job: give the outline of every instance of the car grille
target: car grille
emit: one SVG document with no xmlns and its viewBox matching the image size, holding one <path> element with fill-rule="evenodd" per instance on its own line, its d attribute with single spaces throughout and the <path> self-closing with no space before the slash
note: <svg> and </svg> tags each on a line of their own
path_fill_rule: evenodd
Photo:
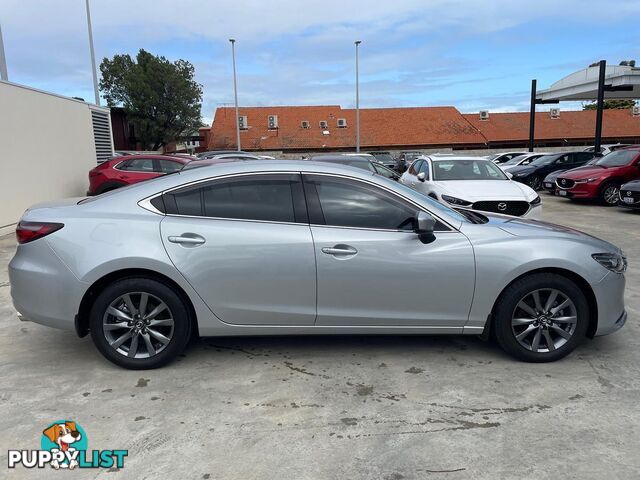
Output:
<svg viewBox="0 0 640 480">
<path fill-rule="evenodd" d="M 640 191 L 625 190 L 621 189 L 620 192 L 620 197 L 623 198 L 627 197 L 628 198 L 632 198 L 634 203 L 639 202 L 640 202 Z"/>
<path fill-rule="evenodd" d="M 528 202 L 524 201 L 481 201 L 473 203 L 472 208 L 477 210 L 498 213 L 515 216 L 521 216 L 527 213 L 530 206 Z"/>
<path fill-rule="evenodd" d="M 570 179 L 562 178 L 558 178 L 556 181 L 557 186 L 560 188 L 564 189 L 568 189 L 572 188 L 575 184 L 575 181 Z"/>
</svg>

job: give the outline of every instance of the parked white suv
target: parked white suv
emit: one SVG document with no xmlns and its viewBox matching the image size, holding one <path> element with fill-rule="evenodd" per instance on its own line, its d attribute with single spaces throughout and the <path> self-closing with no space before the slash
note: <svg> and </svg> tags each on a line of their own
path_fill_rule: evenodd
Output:
<svg viewBox="0 0 640 480">
<path fill-rule="evenodd" d="M 434 155 L 417 158 L 400 178 L 401 183 L 432 197 L 448 205 L 482 211 L 500 213 L 519 217 L 540 218 L 542 209 L 540 198 L 535 191 L 526 185 L 511 180 L 509 176 L 490 160 L 474 157 L 439 156 Z"/>
</svg>

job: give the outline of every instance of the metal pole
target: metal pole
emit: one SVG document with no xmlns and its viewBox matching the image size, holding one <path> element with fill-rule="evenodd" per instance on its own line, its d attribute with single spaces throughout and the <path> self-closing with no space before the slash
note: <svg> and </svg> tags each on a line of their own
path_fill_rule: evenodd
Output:
<svg viewBox="0 0 640 480">
<path fill-rule="evenodd" d="M 530 108 L 529 131 L 529 142 L 528 151 L 533 153 L 534 149 L 535 129 L 536 98 L 537 84 L 537 80 L 533 79 L 531 83 L 531 99 Z"/>
<path fill-rule="evenodd" d="M 98 82 L 97 76 L 95 55 L 93 37 L 92 30 L 92 26 L 90 12 L 89 0 L 86 0 L 86 11 L 87 19 L 88 35 L 92 69 L 93 85 L 94 89 L 95 99 L 95 104 L 100 105 Z"/>
<path fill-rule="evenodd" d="M 239 120 L 239 109 L 238 105 L 237 84 L 236 68 L 235 55 L 235 39 L 229 39 L 232 47 L 232 52 L 233 74 L 234 91 L 235 105 L 236 129 L 237 143 L 237 150 L 241 151 L 240 129 Z"/>
<path fill-rule="evenodd" d="M 601 145 L 602 125 L 604 101 L 605 78 L 606 68 L 606 60 L 601 60 L 599 63 L 599 75 L 597 99 L 596 121 L 595 130 L 594 152 L 598 155 L 601 151 Z"/>
<path fill-rule="evenodd" d="M 355 52 L 356 82 L 356 152 L 359 153 L 360 151 L 360 122 L 359 99 L 359 46 L 361 43 L 361 41 L 355 41 Z"/>
<path fill-rule="evenodd" d="M 8 76 L 6 63 L 6 59 L 3 40 L 1 26 L 0 27 L 0 80 L 8 81 Z"/>
</svg>

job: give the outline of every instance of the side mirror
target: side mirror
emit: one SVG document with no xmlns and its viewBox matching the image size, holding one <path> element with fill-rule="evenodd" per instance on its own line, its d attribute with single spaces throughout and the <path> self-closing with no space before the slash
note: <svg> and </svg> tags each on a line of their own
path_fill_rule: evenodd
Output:
<svg viewBox="0 0 640 480">
<path fill-rule="evenodd" d="M 435 218 L 429 214 L 421 211 L 417 213 L 415 220 L 414 228 L 415 234 L 418 234 L 419 238 L 422 243 L 431 243 L 434 239 L 435 241 L 434 230 L 436 222 Z"/>
<path fill-rule="evenodd" d="M 513 174 L 509 172 L 504 172 L 506 176 L 510 179 L 514 178 L 513 177 Z"/>
<path fill-rule="evenodd" d="M 422 182 L 424 182 L 426 179 L 426 174 L 424 172 L 420 172 L 417 176 L 417 179 Z"/>
</svg>

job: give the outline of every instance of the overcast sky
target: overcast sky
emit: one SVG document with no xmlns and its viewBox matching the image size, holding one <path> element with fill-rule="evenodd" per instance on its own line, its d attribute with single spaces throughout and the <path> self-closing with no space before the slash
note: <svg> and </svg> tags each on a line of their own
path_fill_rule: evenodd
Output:
<svg viewBox="0 0 640 480">
<path fill-rule="evenodd" d="M 539 88 L 546 88 L 556 80 L 601 58 L 611 62 L 640 57 L 640 0 L 478 0 L 351 0 L 291 1 L 215 0 L 91 0 L 96 53 L 98 60 L 120 53 L 134 54 L 141 48 L 173 60 L 183 58 L 195 64 L 197 81 L 204 86 L 203 118 L 210 122 L 216 106 L 233 102 L 230 46 L 227 38 L 236 37 L 240 105 L 302 105 L 335 104 L 354 107 L 354 40 L 362 40 L 360 60 L 361 107 L 453 105 L 465 112 L 528 110 L 530 80 L 537 77 Z M 9 75 L 11 81 L 62 94 L 93 99 L 84 0 L 0 0 L 0 23 L 4 39 Z M 580 107 L 575 104 L 564 104 L 563 109 Z"/>
</svg>

